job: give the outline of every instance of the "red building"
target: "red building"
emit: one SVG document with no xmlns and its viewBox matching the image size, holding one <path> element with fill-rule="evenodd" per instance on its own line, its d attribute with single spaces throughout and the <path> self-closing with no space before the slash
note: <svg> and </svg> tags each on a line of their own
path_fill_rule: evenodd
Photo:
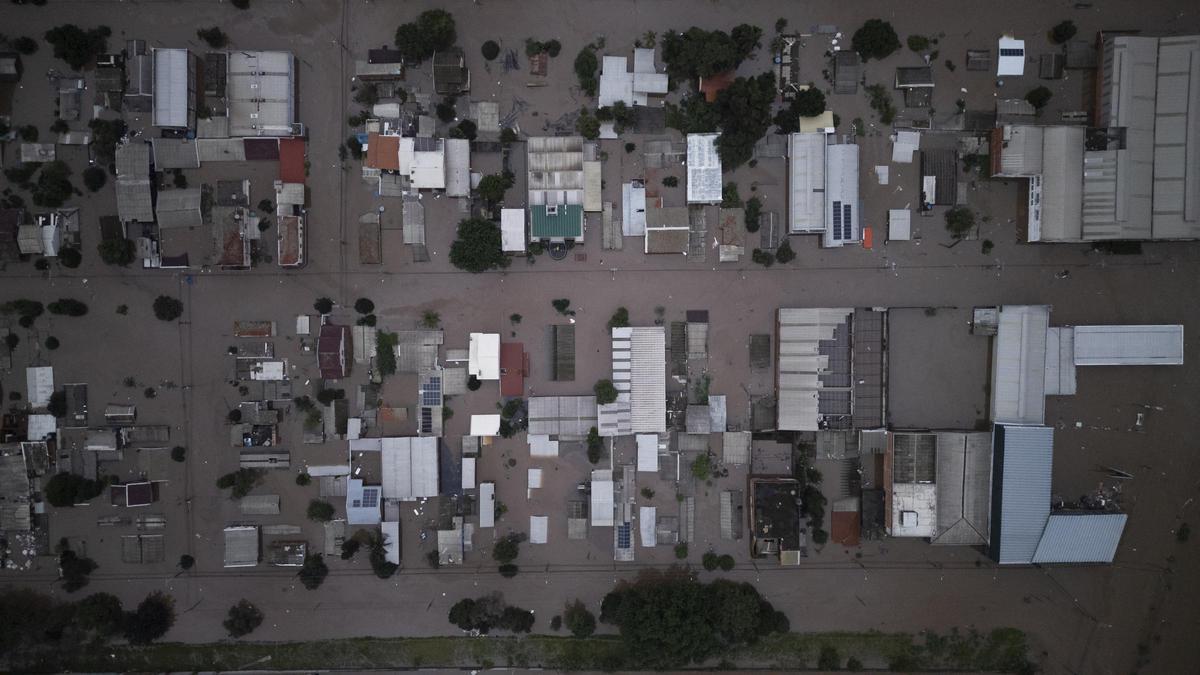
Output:
<svg viewBox="0 0 1200 675">
<path fill-rule="evenodd" d="M 529 366 L 528 357 L 524 351 L 522 343 L 502 343 L 500 350 L 500 387 L 502 396 L 520 397 L 524 395 L 524 378 L 528 373 Z"/>
<path fill-rule="evenodd" d="M 342 379 L 348 376 L 350 369 L 349 355 L 351 348 L 351 332 L 349 327 L 330 324 L 326 324 L 321 327 L 318 340 L 317 349 L 320 374 L 323 379 L 330 380 Z"/>
</svg>

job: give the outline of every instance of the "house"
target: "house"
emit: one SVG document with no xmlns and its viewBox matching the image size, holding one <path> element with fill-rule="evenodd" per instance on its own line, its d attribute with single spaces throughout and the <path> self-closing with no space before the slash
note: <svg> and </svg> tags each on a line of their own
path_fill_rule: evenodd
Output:
<svg viewBox="0 0 1200 675">
<path fill-rule="evenodd" d="M 999 39 L 998 46 L 997 77 L 1022 76 L 1024 72 L 1026 56 L 1024 40 L 1019 40 L 1006 34 Z"/>
<path fill-rule="evenodd" d="M 446 189 L 446 139 L 400 137 L 398 144 L 398 173 L 408 178 L 410 187 L 414 189 Z"/>
<path fill-rule="evenodd" d="M 834 70 L 834 94 L 856 94 L 858 87 L 863 75 L 863 67 L 861 58 L 855 50 L 840 50 L 835 52 L 833 60 Z"/>
<path fill-rule="evenodd" d="M 613 383 L 617 392 L 617 415 L 622 410 L 628 411 L 630 433 L 666 433 L 666 339 L 664 327 L 651 327 L 620 327 L 612 329 Z"/>
<path fill-rule="evenodd" d="M 584 168 L 584 139 L 580 136 L 563 137 L 530 137 L 527 143 L 527 176 L 530 219 L 530 242 L 560 242 L 569 241 L 584 242 L 584 210 L 585 197 Z"/>
<path fill-rule="evenodd" d="M 115 162 L 117 174 L 116 194 L 118 215 L 122 223 L 138 222 L 149 223 L 155 221 L 151 179 L 151 146 L 144 142 L 133 140 L 117 146 L 115 153 Z"/>
<path fill-rule="evenodd" d="M 435 52 L 432 59 L 432 74 L 435 92 L 440 95 L 447 96 L 456 96 L 470 90 L 470 73 L 466 67 L 464 52 L 455 46 L 447 50 Z"/>
<path fill-rule="evenodd" d="M 349 327 L 332 324 L 323 324 L 320 330 L 317 347 L 318 362 L 321 378 L 328 380 L 336 380 L 348 377 L 350 370 L 351 336 Z"/>
<path fill-rule="evenodd" d="M 921 185 L 921 209 L 926 211 L 936 206 L 954 206 L 958 199 L 958 157 L 957 150 L 952 148 L 931 148 L 920 151 Z"/>
<path fill-rule="evenodd" d="M 202 188 L 176 188 L 159 193 L 155 210 L 155 218 L 160 229 L 195 227 L 204 224 Z"/>
<path fill-rule="evenodd" d="M 719 134 L 715 133 L 687 135 L 687 204 L 714 204 L 722 202 L 722 169 L 720 156 L 717 150 L 716 142 Z"/>
<path fill-rule="evenodd" d="M 779 557 L 781 565 L 797 565 L 807 538 L 802 538 L 800 504 L 796 496 L 799 490 L 799 482 L 789 478 L 752 477 L 750 481 L 752 538 L 751 549 L 753 557 Z"/>
<path fill-rule="evenodd" d="M 380 439 L 382 499 L 409 502 L 435 497 L 439 494 L 439 439 L 431 436 L 421 437 L 401 437 Z"/>
<path fill-rule="evenodd" d="M 226 86 L 230 137 L 288 137 L 302 134 L 296 118 L 295 102 L 296 94 L 296 69 L 295 58 L 290 52 L 274 51 L 232 51 L 228 53 Z"/>
<path fill-rule="evenodd" d="M 529 358 L 524 349 L 522 343 L 515 342 L 501 343 L 499 360 L 500 372 L 500 392 L 502 397 L 522 397 L 524 393 L 524 379 L 529 370 Z"/>
<path fill-rule="evenodd" d="M 501 210 L 501 249 L 506 253 L 525 253 L 527 249 L 527 238 L 525 226 L 525 210 L 519 209 L 506 208 Z"/>
<path fill-rule="evenodd" d="M 191 129 L 195 127 L 197 101 L 197 80 L 198 58 L 187 49 L 171 48 L 153 48 L 152 52 L 153 62 L 153 125 L 158 127 L 180 129 Z"/>
<path fill-rule="evenodd" d="M 644 249 L 645 254 L 687 254 L 690 240 L 689 212 L 687 207 L 650 207 L 645 210 Z"/>
<path fill-rule="evenodd" d="M 347 480 L 346 502 L 347 524 L 352 525 L 378 525 L 382 519 L 382 487 L 377 485 L 364 485 L 363 479 L 351 478 Z"/>
<path fill-rule="evenodd" d="M 197 144 L 194 139 L 178 138 L 157 138 L 151 139 L 154 165 L 157 170 L 186 169 L 200 168 L 200 159 Z"/>
<path fill-rule="evenodd" d="M 634 67 L 632 72 L 628 71 L 628 62 L 625 56 L 604 56 L 602 60 L 598 94 L 598 106 L 608 107 L 620 102 L 631 105 L 647 106 L 651 96 L 664 96 L 668 91 L 668 74 L 657 72 L 655 66 L 655 49 L 634 48 Z"/>
<path fill-rule="evenodd" d="M 469 347 L 468 374 L 482 381 L 494 381 L 500 379 L 500 335 L 488 333 L 471 333 L 469 339 Z"/>
<path fill-rule="evenodd" d="M 922 66 L 920 67 L 900 67 L 896 69 L 895 76 L 895 89 L 901 89 L 932 88 L 935 86 L 933 78 L 932 68 L 928 66 Z"/>
</svg>

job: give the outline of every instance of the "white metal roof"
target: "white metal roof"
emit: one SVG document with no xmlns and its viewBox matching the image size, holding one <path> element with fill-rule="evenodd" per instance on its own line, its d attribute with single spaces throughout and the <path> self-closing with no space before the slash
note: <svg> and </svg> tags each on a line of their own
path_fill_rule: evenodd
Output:
<svg viewBox="0 0 1200 675">
<path fill-rule="evenodd" d="M 50 435 L 56 433 L 57 429 L 56 416 L 48 414 L 32 414 L 28 416 L 26 437 L 28 441 L 41 441 L 46 439 Z"/>
<path fill-rule="evenodd" d="M 190 55 L 187 49 L 164 48 L 153 50 L 154 71 L 153 126 L 181 128 L 189 126 L 189 61 Z"/>
<path fill-rule="evenodd" d="M 635 184 L 631 182 L 622 184 L 622 236 L 644 236 L 647 225 L 646 214 L 647 208 L 645 184 Z"/>
<path fill-rule="evenodd" d="M 1124 365 L 1182 365 L 1184 361 L 1184 327 L 1180 325 L 1094 325 L 1090 326 L 1075 326 L 1074 331 L 1074 365 L 1081 366 Z"/>
<path fill-rule="evenodd" d="M 819 352 L 820 341 L 832 339 L 837 326 L 846 322 L 854 310 L 850 308 L 813 308 L 791 309 L 781 308 L 778 312 L 778 333 L 777 384 L 778 388 L 777 423 L 778 430 L 807 431 L 818 431 L 820 415 L 818 407 L 819 392 L 823 387 L 819 375 L 828 369 L 828 357 Z"/>
<path fill-rule="evenodd" d="M 499 434 L 501 417 L 497 414 L 488 414 L 486 415 L 472 415 L 470 425 L 470 436 L 495 436 Z"/>
<path fill-rule="evenodd" d="M 290 136 L 295 118 L 295 60 L 290 52 L 242 51 L 228 52 L 226 86 L 230 124 L 230 135 L 237 137 L 270 136 Z"/>
<path fill-rule="evenodd" d="M 600 161 L 588 160 L 583 162 L 583 204 L 585 212 L 599 212 L 603 211 L 602 196 L 602 165 Z"/>
<path fill-rule="evenodd" d="M 997 424 L 994 428 L 993 449 L 997 456 L 994 465 L 1002 472 L 992 480 L 999 490 L 993 492 L 993 513 L 999 516 L 991 522 L 992 534 L 990 540 L 993 557 L 1001 564 L 1027 564 L 1031 562 L 1043 533 L 1050 512 L 1051 494 L 1051 475 L 1053 456 L 1053 429 L 1049 427 Z"/>
<path fill-rule="evenodd" d="M 408 501 L 437 496 L 438 492 L 438 438 L 430 436 L 423 437 L 398 437 L 382 439 L 381 455 L 383 498 Z"/>
<path fill-rule="evenodd" d="M 920 139 L 920 132 L 916 131 L 898 131 L 893 145 L 892 162 L 899 163 L 912 163 L 914 153 L 919 149 Z"/>
<path fill-rule="evenodd" d="M 655 434 L 636 434 L 637 452 L 637 471 L 642 472 L 657 472 L 659 468 L 658 453 L 658 436 Z"/>
<path fill-rule="evenodd" d="M 614 487 L 611 470 L 593 470 L 591 478 L 591 499 L 590 507 L 591 525 L 611 527 L 614 523 Z"/>
<path fill-rule="evenodd" d="M 462 475 L 461 486 L 464 490 L 476 488 L 476 457 L 462 457 Z"/>
<path fill-rule="evenodd" d="M 502 251 L 507 252 L 526 252 L 525 222 L 525 210 L 517 208 L 506 208 L 501 210 L 501 229 Z"/>
<path fill-rule="evenodd" d="M 861 240 L 860 224 L 861 208 L 859 197 L 859 146 L 854 144 L 839 144 L 826 147 L 825 196 L 825 207 L 826 211 L 824 245 L 828 247 L 839 246 Z"/>
<path fill-rule="evenodd" d="M 1045 407 L 1046 345 L 1050 307 L 1042 305 L 1007 305 L 1000 308 L 996 337 L 993 341 L 993 353 L 991 397 L 992 419 L 999 423 L 1026 424 L 1043 424 Z"/>
<path fill-rule="evenodd" d="M 651 507 L 643 506 L 639 508 L 639 527 L 642 545 L 644 547 L 653 547 L 657 545 L 656 530 L 656 507 Z"/>
<path fill-rule="evenodd" d="M 631 431 L 635 433 L 661 433 L 666 431 L 666 370 L 665 333 L 663 327 L 612 328 L 613 360 L 613 382 L 619 392 L 628 392 L 631 421 Z"/>
<path fill-rule="evenodd" d="M 233 526 L 224 528 L 224 567 L 252 567 L 257 565 L 259 557 L 259 530 L 257 526 Z"/>
<path fill-rule="evenodd" d="M 997 76 L 1020 76 L 1024 74 L 1025 62 L 1025 42 L 1008 36 L 1002 36 L 998 42 Z"/>
<path fill-rule="evenodd" d="M 1045 395 L 1074 395 L 1076 391 L 1076 367 L 1074 361 L 1074 333 L 1071 328 L 1050 327 L 1047 331 Z"/>
<path fill-rule="evenodd" d="M 529 489 L 537 489 L 542 487 L 543 473 L 542 469 L 538 468 L 529 468 L 527 471 L 527 485 Z"/>
<path fill-rule="evenodd" d="M 557 457 L 559 453 L 559 441 L 555 440 L 551 440 L 549 435 L 541 434 L 528 434 L 527 438 L 531 457 Z"/>
<path fill-rule="evenodd" d="M 500 374 L 500 335 L 491 333 L 471 333 L 469 337 L 469 349 L 468 374 L 473 375 L 480 380 L 499 380 Z"/>
<path fill-rule="evenodd" d="M 401 545 L 400 536 L 400 523 L 397 521 L 385 521 L 381 523 L 381 530 L 384 540 L 385 560 L 394 564 L 400 564 Z"/>
<path fill-rule="evenodd" d="M 53 368 L 48 366 L 40 367 L 27 367 L 27 401 L 35 408 L 43 407 L 48 404 L 54 389 L 54 379 Z"/>
<path fill-rule="evenodd" d="M 721 162 L 716 143 L 719 134 L 715 133 L 687 134 L 687 203 L 719 203 L 722 199 L 722 173 Z"/>
<path fill-rule="evenodd" d="M 495 484 L 491 482 L 480 483 L 479 490 L 479 526 L 482 528 L 490 528 L 494 527 L 495 493 Z"/>
<path fill-rule="evenodd" d="M 470 172 L 470 142 L 465 139 L 446 139 L 445 144 L 445 167 L 446 195 L 452 197 L 465 197 L 469 195 L 471 187 Z"/>
<path fill-rule="evenodd" d="M 603 56 L 602 60 L 598 94 L 598 107 L 605 107 L 611 106 L 619 101 L 623 101 L 629 105 L 633 105 L 633 76 L 627 69 L 627 58 L 619 56 Z"/>
<path fill-rule="evenodd" d="M 546 544 L 548 540 L 548 516 L 542 516 L 530 515 L 529 544 Z"/>
<path fill-rule="evenodd" d="M 380 523 L 382 515 L 382 488 L 378 486 L 365 486 L 362 479 L 350 478 L 347 482 L 346 504 L 347 522 L 352 525 L 372 525 Z"/>
<path fill-rule="evenodd" d="M 908 209 L 889 209 L 888 214 L 889 233 L 888 240 L 911 240 L 911 211 Z"/>
<path fill-rule="evenodd" d="M 790 206 L 789 215 L 789 233 L 825 232 L 825 164 L 826 136 L 822 133 L 793 133 L 788 137 Z"/>
</svg>

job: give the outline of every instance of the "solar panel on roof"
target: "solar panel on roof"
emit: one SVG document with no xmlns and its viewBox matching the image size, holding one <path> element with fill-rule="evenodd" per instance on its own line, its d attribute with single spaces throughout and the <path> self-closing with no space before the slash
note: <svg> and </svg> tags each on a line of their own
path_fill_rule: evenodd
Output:
<svg viewBox="0 0 1200 675">
<path fill-rule="evenodd" d="M 364 508 L 374 508 L 378 506 L 379 492 L 378 490 L 364 489 L 361 505 Z"/>
<path fill-rule="evenodd" d="M 431 433 L 432 429 L 432 410 L 427 407 L 421 407 L 421 415 L 420 428 L 422 433 Z"/>
<path fill-rule="evenodd" d="M 618 548 L 629 548 L 631 545 L 631 528 L 629 524 L 623 524 L 618 526 L 617 532 L 618 540 Z"/>
<path fill-rule="evenodd" d="M 1019 57 L 1024 55 L 1024 49 L 1005 48 L 1001 48 L 999 52 L 1001 56 L 1012 56 Z"/>
<path fill-rule="evenodd" d="M 851 228 L 852 218 L 852 208 L 850 204 L 845 204 L 842 206 L 844 213 L 842 221 L 843 225 L 843 239 L 850 239 L 852 236 Z"/>
<path fill-rule="evenodd" d="M 422 391 L 422 405 L 427 406 L 435 406 L 441 404 L 442 387 L 441 376 L 431 376 L 426 386 Z"/>
</svg>

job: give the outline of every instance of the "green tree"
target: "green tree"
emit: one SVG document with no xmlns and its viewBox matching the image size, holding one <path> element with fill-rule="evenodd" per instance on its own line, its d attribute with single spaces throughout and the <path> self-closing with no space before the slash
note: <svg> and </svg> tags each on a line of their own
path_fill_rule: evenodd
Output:
<svg viewBox="0 0 1200 675">
<path fill-rule="evenodd" d="M 121 633 L 124 617 L 124 612 L 120 599 L 114 595 L 102 592 L 92 594 L 82 600 L 75 605 L 75 614 L 74 618 L 80 628 L 102 637 L 108 637 Z"/>
<path fill-rule="evenodd" d="M 328 522 L 332 520 L 335 514 L 335 509 L 333 505 L 326 501 L 314 499 L 310 501 L 307 510 L 307 517 L 311 520 L 317 522 Z"/>
<path fill-rule="evenodd" d="M 590 44 L 581 49 L 574 60 L 574 68 L 579 84 L 580 89 L 589 96 L 595 96 L 597 92 L 599 83 L 597 73 L 599 62 L 594 48 Z"/>
<path fill-rule="evenodd" d="M 173 624 L 175 619 L 173 599 L 168 595 L 157 591 L 152 593 L 140 603 L 135 611 L 127 614 L 125 622 L 125 637 L 132 644 L 137 645 L 148 644 L 166 634 Z"/>
<path fill-rule="evenodd" d="M 615 402 L 617 399 L 617 390 L 610 379 L 600 379 L 594 386 L 594 392 L 598 404 L 602 405 Z"/>
<path fill-rule="evenodd" d="M 59 568 L 64 590 L 69 593 L 79 590 L 88 584 L 90 573 L 99 567 L 93 559 L 78 556 L 74 551 L 68 549 L 61 552 L 59 559 Z"/>
<path fill-rule="evenodd" d="M 586 139 L 593 140 L 599 138 L 601 121 L 589 112 L 587 108 L 582 108 L 575 124 L 576 131 Z"/>
<path fill-rule="evenodd" d="M 240 468 L 239 470 L 223 475 L 217 479 L 216 486 L 220 489 L 231 489 L 231 499 L 240 499 L 248 495 L 251 490 L 262 483 L 265 475 L 263 469 L 247 468 Z"/>
<path fill-rule="evenodd" d="M 368 82 L 359 87 L 355 92 L 354 99 L 355 102 L 368 107 L 374 106 L 379 100 L 379 91 L 377 85 Z"/>
<path fill-rule="evenodd" d="M 230 637 L 237 638 L 247 635 L 252 632 L 263 622 L 264 616 L 261 610 L 247 600 L 243 599 L 229 608 L 228 615 L 223 624 Z"/>
<path fill-rule="evenodd" d="M 1072 39 L 1077 34 L 1077 28 L 1073 21 L 1069 20 L 1065 20 L 1055 25 L 1051 31 L 1051 39 L 1056 44 L 1063 44 Z"/>
<path fill-rule="evenodd" d="M 11 44 L 13 48 L 20 54 L 28 56 L 37 52 L 39 48 L 38 42 L 29 36 L 23 36 L 13 40 Z"/>
<path fill-rule="evenodd" d="M 745 222 L 747 231 L 752 233 L 758 231 L 760 227 L 762 204 L 761 200 L 757 197 L 752 197 L 746 201 L 744 211 Z"/>
<path fill-rule="evenodd" d="M 157 319 L 164 321 L 173 321 L 179 318 L 183 312 L 183 305 L 180 300 L 164 295 L 160 295 L 155 300 L 153 304 L 153 310 Z"/>
<path fill-rule="evenodd" d="M 398 334 L 381 331 L 376 331 L 377 344 L 376 355 L 376 365 L 381 375 L 384 376 L 395 374 L 397 365 L 396 362 L 396 353 L 395 349 L 398 344 Z"/>
<path fill-rule="evenodd" d="M 494 40 L 488 40 L 483 43 L 481 47 L 481 53 L 485 60 L 490 61 L 494 60 L 499 55 L 500 49 L 499 45 Z"/>
<path fill-rule="evenodd" d="M 929 49 L 931 43 L 928 37 L 914 34 L 907 37 L 906 43 L 909 49 L 914 52 L 922 52 Z"/>
<path fill-rule="evenodd" d="M 739 194 L 738 185 L 734 182 L 728 182 L 723 185 L 722 190 L 722 197 L 721 208 L 738 208 L 743 206 L 742 200 Z"/>
<path fill-rule="evenodd" d="M 85 187 L 91 192 L 96 192 L 103 188 L 107 181 L 107 172 L 98 167 L 93 166 L 84 170 L 82 174 Z"/>
<path fill-rule="evenodd" d="M 591 613 L 581 601 L 577 599 L 572 603 L 567 604 L 562 615 L 564 624 L 574 637 L 583 638 L 589 637 L 595 632 L 596 624 L 595 616 Z"/>
<path fill-rule="evenodd" d="M 433 9 L 422 12 L 415 22 L 407 23 L 398 27 L 395 36 L 395 43 L 408 63 L 417 64 L 431 57 L 435 52 L 446 50 L 453 46 L 456 40 L 456 28 L 454 18 L 449 12 L 439 9 Z"/>
<path fill-rule="evenodd" d="M 841 662 L 839 652 L 834 646 L 827 644 L 823 644 L 820 649 L 817 665 L 818 669 L 825 670 L 835 670 L 839 669 Z"/>
<path fill-rule="evenodd" d="M 354 304 L 355 311 L 362 315 L 372 314 L 375 309 L 375 304 L 369 298 L 358 298 Z"/>
<path fill-rule="evenodd" d="M 313 307 L 320 315 L 327 315 L 333 311 L 334 303 L 329 297 L 322 297 L 315 300 Z"/>
<path fill-rule="evenodd" d="M 1045 86 L 1039 86 L 1030 90 L 1025 96 L 1025 100 L 1033 106 L 1039 113 L 1049 102 L 1054 94 Z"/>
<path fill-rule="evenodd" d="M 769 251 L 755 248 L 752 253 L 752 261 L 765 267 L 768 268 L 774 264 L 775 260 L 775 256 Z"/>
<path fill-rule="evenodd" d="M 87 123 L 92 133 L 92 148 L 98 160 L 104 163 L 111 163 L 115 158 L 115 150 L 117 145 L 127 132 L 127 127 L 125 121 L 118 119 L 113 119 L 94 118 Z"/>
<path fill-rule="evenodd" d="M 53 507 L 68 507 L 86 502 L 100 495 L 104 487 L 103 483 L 66 472 L 61 472 L 54 475 L 45 485 L 44 492 L 46 499 Z"/>
<path fill-rule="evenodd" d="M 220 49 L 228 45 L 229 39 L 227 35 L 217 26 L 214 26 L 206 28 L 198 29 L 195 34 L 210 47 L 214 49 Z"/>
<path fill-rule="evenodd" d="M 491 174 L 482 177 L 477 188 L 480 197 L 491 207 L 502 202 L 508 189 L 511 188 L 514 182 L 513 174 L 507 173 Z"/>
<path fill-rule="evenodd" d="M 966 237 L 975 227 L 975 217 L 973 212 L 970 208 L 963 206 L 956 206 L 946 211 L 945 216 L 946 228 L 954 239 L 960 240 Z"/>
<path fill-rule="evenodd" d="M 883 59 L 900 48 L 901 44 L 897 35 L 891 24 L 880 19 L 869 19 L 853 34 L 851 42 L 851 48 L 858 53 L 864 61 L 872 59 Z"/>
<path fill-rule="evenodd" d="M 778 133 L 785 134 L 799 132 L 799 120 L 803 117 L 813 117 L 821 115 L 826 109 L 826 100 L 823 92 L 814 86 L 810 86 L 809 88 L 799 91 L 786 108 L 782 109 L 774 116 L 773 121 L 778 128 Z"/>
<path fill-rule="evenodd" d="M 702 481 L 706 480 L 711 476 L 712 466 L 711 456 L 707 453 L 702 453 L 691 463 L 691 469 L 693 476 L 697 479 Z"/>
<path fill-rule="evenodd" d="M 47 308 L 51 314 L 62 315 L 74 317 L 85 316 L 88 311 L 88 306 L 84 303 L 76 299 L 70 298 L 62 298 L 50 303 Z"/>
<path fill-rule="evenodd" d="M 73 24 L 64 24 L 51 29 L 44 34 L 45 40 L 53 46 L 54 56 L 64 61 L 75 70 L 80 70 L 94 61 L 97 56 L 107 51 L 107 39 L 111 34 L 111 30 L 106 26 L 100 26 L 86 31 Z"/>
<path fill-rule="evenodd" d="M 768 72 L 752 78 L 738 78 L 728 87 L 720 92 L 714 105 L 720 123 L 721 133 L 716 142 L 724 170 L 731 170 L 750 160 L 753 155 L 754 144 L 766 134 L 772 123 L 771 107 L 776 95 L 774 73 Z"/>
<path fill-rule="evenodd" d="M 679 182 L 677 176 L 666 176 L 661 181 L 663 186 L 671 188 L 678 186 Z"/>
<path fill-rule="evenodd" d="M 503 146 L 507 147 L 518 140 L 518 135 L 511 127 L 506 127 L 501 130 L 500 137 L 500 141 Z"/>
<path fill-rule="evenodd" d="M 307 590 L 314 590 L 320 586 L 328 575 L 328 568 L 326 564 L 323 560 L 322 554 L 310 554 L 305 557 L 304 562 L 299 573 L 299 577 L 302 584 Z"/>
<path fill-rule="evenodd" d="M 602 440 L 598 432 L 597 427 L 590 427 L 586 440 L 587 448 L 587 458 L 591 464 L 598 464 L 601 458 L 603 449 Z"/>
<path fill-rule="evenodd" d="M 617 309 L 612 316 L 607 324 L 609 329 L 620 327 L 627 327 L 630 325 L 629 320 L 629 312 L 627 308 L 622 306 Z"/>
<path fill-rule="evenodd" d="M 501 249 L 501 237 L 499 228 L 493 223 L 481 218 L 470 218 L 460 222 L 457 229 L 457 239 L 452 243 L 450 251 L 450 261 L 455 267 L 474 273 L 484 272 L 493 269 L 501 269 L 508 266 L 510 260 Z"/>
<path fill-rule="evenodd" d="M 510 534 L 496 541 L 493 547 L 492 556 L 494 560 L 503 564 L 511 563 L 518 557 L 521 538 L 515 534 Z"/>
<path fill-rule="evenodd" d="M 788 263 L 795 259 L 796 255 L 791 246 L 789 240 L 785 239 L 778 247 L 775 252 L 775 257 L 776 261 L 782 264 Z"/>
<path fill-rule="evenodd" d="M 39 173 L 38 178 L 32 189 L 32 198 L 35 205 L 50 208 L 59 208 L 74 194 L 74 188 L 70 181 L 71 170 L 65 162 L 56 160 L 43 165 Z"/>
<path fill-rule="evenodd" d="M 671 79 L 677 81 L 688 81 L 712 76 L 737 68 L 758 46 L 762 33 L 759 27 L 743 24 L 734 28 L 731 35 L 719 30 L 709 31 L 694 27 L 684 32 L 666 31 L 662 39 L 662 55 Z"/>
<path fill-rule="evenodd" d="M 477 136 L 477 132 L 478 128 L 476 123 L 469 119 L 463 119 L 454 127 L 450 131 L 450 136 L 453 138 L 465 139 L 469 141 L 475 140 Z"/>
<path fill-rule="evenodd" d="M 193 556 L 186 554 L 180 556 L 180 559 L 178 565 L 181 569 L 185 571 L 189 570 L 193 568 L 195 564 L 195 560 Z"/>
<path fill-rule="evenodd" d="M 131 240 L 125 239 L 109 239 L 101 242 L 98 247 L 99 256 L 106 264 L 120 266 L 127 266 L 132 263 L 135 258 L 135 245 Z"/>
</svg>

